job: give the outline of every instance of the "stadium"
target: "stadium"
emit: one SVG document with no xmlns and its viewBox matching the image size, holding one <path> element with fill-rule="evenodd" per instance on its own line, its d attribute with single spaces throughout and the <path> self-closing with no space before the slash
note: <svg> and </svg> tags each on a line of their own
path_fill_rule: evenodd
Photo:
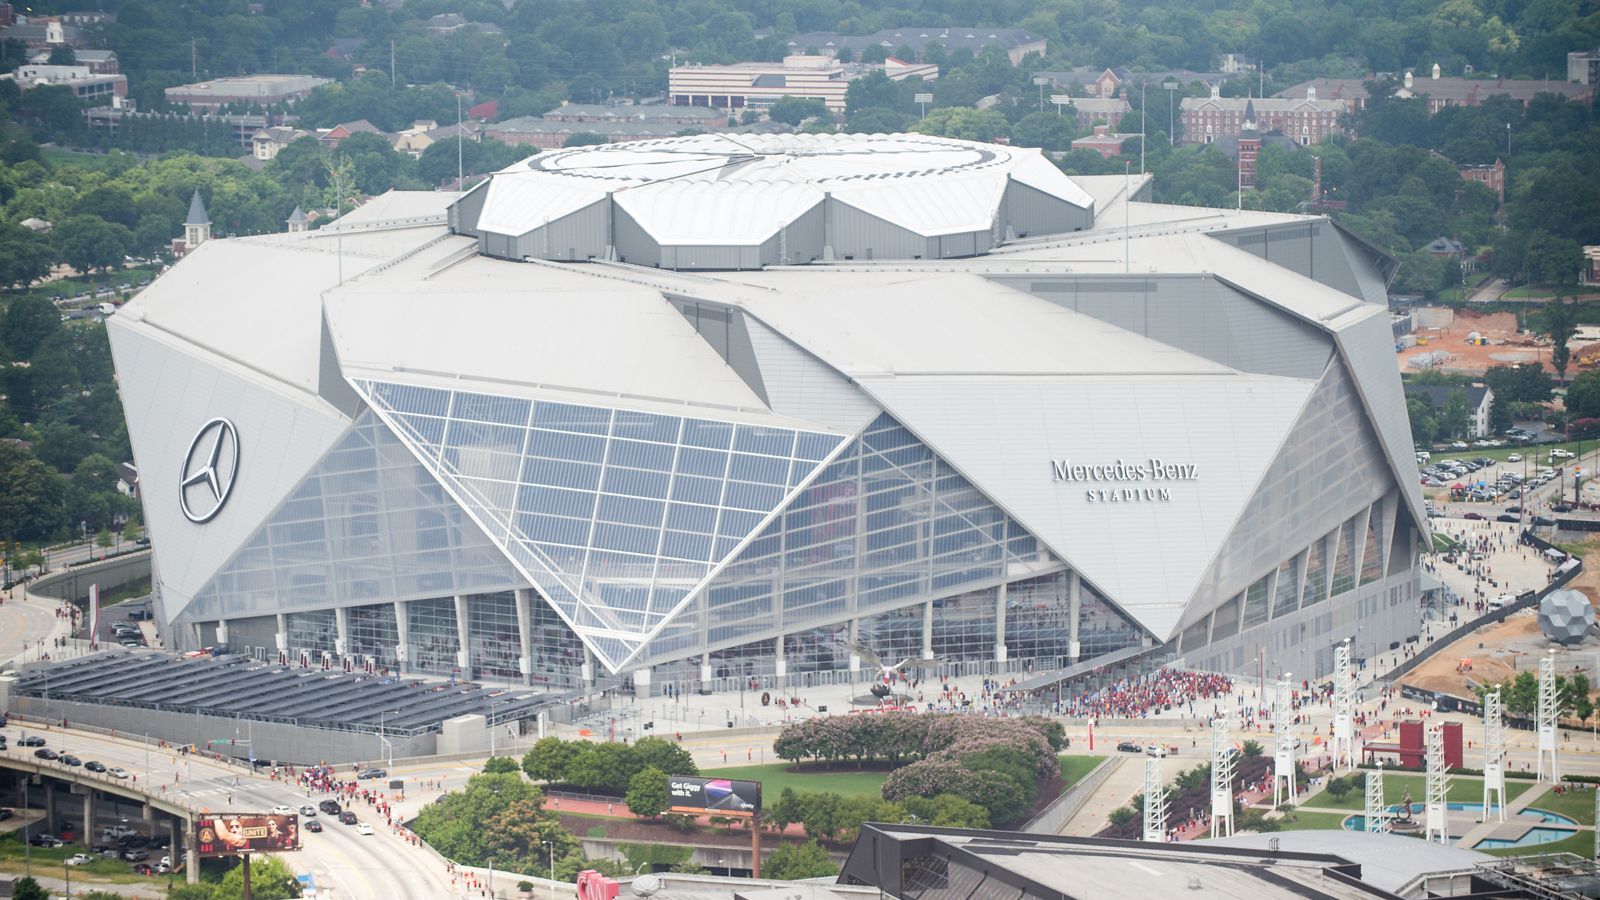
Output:
<svg viewBox="0 0 1600 900">
<path fill-rule="evenodd" d="M 624 681 L 640 694 L 850 681 L 879 658 L 954 675 L 1047 672 L 1144 653 L 1215 671 L 1326 676 L 1345 637 L 1363 657 L 1415 631 L 1425 524 L 1385 300 L 1394 261 L 1323 217 L 1153 204 L 1147 176 L 1069 178 L 1038 151 L 916 135 L 704 135 L 544 152 L 495 174 L 466 193 L 390 192 L 321 230 L 204 241 L 108 322 L 154 557 L 155 609 L 170 647 L 222 646 L 270 660 L 569 689 Z"/>
</svg>

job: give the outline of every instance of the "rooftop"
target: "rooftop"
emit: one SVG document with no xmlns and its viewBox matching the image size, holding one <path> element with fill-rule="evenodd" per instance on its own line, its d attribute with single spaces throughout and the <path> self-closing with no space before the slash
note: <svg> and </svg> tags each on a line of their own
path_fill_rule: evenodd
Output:
<svg viewBox="0 0 1600 900">
<path fill-rule="evenodd" d="M 1343 856 L 1322 852 L 1277 851 L 1265 856 L 1260 850 L 1188 843 L 1170 844 L 915 826 L 869 824 L 864 827 L 840 877 L 842 883 L 875 885 L 892 896 L 919 896 L 942 887 L 957 888 L 962 897 L 1141 897 L 1181 896 L 1198 900 L 1372 900 L 1396 896 L 1361 880 L 1362 867 Z"/>
</svg>

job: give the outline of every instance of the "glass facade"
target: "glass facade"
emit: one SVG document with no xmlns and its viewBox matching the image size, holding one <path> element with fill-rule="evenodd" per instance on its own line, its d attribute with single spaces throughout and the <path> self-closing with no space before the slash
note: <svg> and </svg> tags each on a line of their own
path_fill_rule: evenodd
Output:
<svg viewBox="0 0 1600 900">
<path fill-rule="evenodd" d="M 533 683 L 557 687 L 571 687 L 580 683 L 585 656 L 582 642 L 553 609 L 536 595 L 531 602 L 530 638 L 531 676 Z"/>
<path fill-rule="evenodd" d="M 860 643 L 870 648 L 888 665 L 894 665 L 905 659 L 922 659 L 924 606 L 920 605 L 861 618 L 858 628 L 858 639 Z"/>
<path fill-rule="evenodd" d="M 290 652 L 311 651 L 314 657 L 319 657 L 322 652 L 336 652 L 337 624 L 334 610 L 317 610 L 313 611 L 289 613 L 286 617 L 287 640 Z"/>
<path fill-rule="evenodd" d="M 1355 585 L 1355 557 L 1358 550 L 1356 542 L 1357 535 L 1356 526 L 1357 516 L 1353 516 L 1340 527 L 1338 534 L 1338 546 L 1332 578 L 1332 595 L 1338 596 L 1351 590 Z"/>
<path fill-rule="evenodd" d="M 459 666 L 457 654 L 460 648 L 454 599 L 449 597 L 415 601 L 405 604 L 408 624 L 408 669 L 415 672 L 439 675 L 452 675 L 457 673 Z"/>
<path fill-rule="evenodd" d="M 1374 505 L 1369 513 L 1359 581 L 1363 586 L 1383 578 L 1382 553 L 1383 544 L 1379 532 L 1379 527 L 1382 517 L 1380 505 Z"/>
<path fill-rule="evenodd" d="M 1301 606 L 1304 607 L 1319 603 L 1326 598 L 1328 585 L 1327 578 L 1327 553 L 1328 537 L 1321 537 L 1311 543 L 1307 557 L 1304 594 Z"/>
<path fill-rule="evenodd" d="M 997 607 L 997 588 L 988 588 L 934 601 L 932 642 L 935 659 L 954 662 L 985 661 L 994 660 L 998 634 Z"/>
<path fill-rule="evenodd" d="M 1070 650 L 1071 614 L 1068 573 L 1063 571 L 1014 583 L 1007 588 L 1006 629 L 1005 639 L 1008 659 L 1021 660 L 1051 660 L 1050 664 L 1041 664 L 1039 668 L 1050 669 L 1067 658 Z"/>
<path fill-rule="evenodd" d="M 1114 609 L 1110 603 L 1095 590 L 1084 584 L 1081 593 L 1079 624 L 1079 634 L 1081 649 L 1081 658 L 1089 658 L 1140 644 L 1144 633 Z"/>
<path fill-rule="evenodd" d="M 522 586 L 526 581 L 382 422 L 366 411 L 263 526 L 197 595 L 190 608 L 194 618 L 240 617 L 398 599 L 443 596 Z"/>
<path fill-rule="evenodd" d="M 1034 538 L 892 418 L 883 414 L 825 468 L 647 647 L 641 659 L 659 662 L 782 632 L 806 629 L 859 617 L 864 622 L 877 612 L 957 595 L 1057 565 Z"/>
<path fill-rule="evenodd" d="M 1282 563 L 1277 571 L 1276 594 L 1273 604 L 1273 618 L 1293 612 L 1299 607 L 1300 593 L 1295 560 L 1291 559 Z"/>
<path fill-rule="evenodd" d="M 1256 592 L 1247 589 L 1244 593 L 1240 595 L 1244 604 L 1244 627 L 1249 628 L 1266 621 L 1269 617 L 1270 609 L 1265 591 Z"/>
<path fill-rule="evenodd" d="M 469 660 L 473 670 L 473 677 L 499 681 L 515 681 L 521 679 L 518 663 L 520 655 L 520 631 L 518 626 L 514 592 L 508 591 L 467 596 Z"/>
<path fill-rule="evenodd" d="M 491 533 L 601 655 L 619 666 L 690 594 L 717 562 L 727 557 L 844 438 L 838 435 L 377 382 L 357 386 L 489 526 Z"/>
<path fill-rule="evenodd" d="M 358 656 L 372 656 L 379 667 L 392 668 L 397 666 L 396 648 L 399 642 L 395 603 L 380 603 L 364 606 L 354 607 L 347 610 L 348 626 L 348 640 L 351 653 Z"/>
</svg>

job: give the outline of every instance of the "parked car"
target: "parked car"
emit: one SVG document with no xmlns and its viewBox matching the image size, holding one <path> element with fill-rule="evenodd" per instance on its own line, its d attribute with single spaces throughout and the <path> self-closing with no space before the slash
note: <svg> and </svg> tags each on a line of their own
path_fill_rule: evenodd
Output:
<svg viewBox="0 0 1600 900">
<path fill-rule="evenodd" d="M 1118 752 L 1138 753 L 1142 752 L 1143 748 L 1139 744 L 1132 742 L 1124 741 L 1117 745 Z"/>
<path fill-rule="evenodd" d="M 277 805 L 272 808 L 271 814 L 276 815 L 290 815 L 294 814 L 295 810 L 287 805 Z"/>
<path fill-rule="evenodd" d="M 1516 523 L 1520 521 L 1518 515 L 1508 514 L 1501 514 L 1496 517 L 1496 521 L 1504 523 Z"/>
<path fill-rule="evenodd" d="M 88 864 L 95 861 L 95 858 L 89 854 L 83 853 L 78 853 L 65 860 L 65 865 L 74 867 Z"/>
<path fill-rule="evenodd" d="M 1482 520 L 1485 518 L 1482 514 L 1475 512 L 1468 512 L 1463 517 L 1464 519 L 1473 520 Z"/>
<path fill-rule="evenodd" d="M 148 859 L 149 855 L 148 851 L 141 848 L 127 849 L 123 853 L 123 860 L 130 862 L 141 862 Z"/>
<path fill-rule="evenodd" d="M 1146 755 L 1155 758 L 1163 758 L 1168 755 L 1168 751 L 1166 747 L 1159 744 L 1152 744 L 1145 748 Z"/>
<path fill-rule="evenodd" d="M 46 833 L 33 834 L 28 839 L 28 843 L 33 846 L 42 847 L 55 848 L 63 846 L 65 843 L 53 835 Z"/>
<path fill-rule="evenodd" d="M 0 808 L 0 821 L 8 820 L 14 817 L 14 811 L 9 808 Z"/>
</svg>

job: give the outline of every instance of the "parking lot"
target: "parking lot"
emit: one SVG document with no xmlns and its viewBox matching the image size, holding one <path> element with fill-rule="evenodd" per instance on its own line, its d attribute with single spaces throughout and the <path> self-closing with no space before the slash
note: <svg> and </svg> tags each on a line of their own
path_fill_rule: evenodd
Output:
<svg viewBox="0 0 1600 900">
<path fill-rule="evenodd" d="M 1424 460 L 1419 453 L 1419 472 L 1425 496 L 1431 507 L 1443 515 L 1521 523 L 1534 527 L 1549 527 L 1555 525 L 1550 513 L 1560 510 L 1560 496 L 1570 497 L 1574 470 L 1581 467 L 1587 473 L 1590 458 L 1580 464 L 1572 452 L 1562 449 L 1541 453 L 1531 448 L 1527 454 L 1514 453 L 1504 462 L 1471 455 L 1471 451 Z"/>
</svg>

